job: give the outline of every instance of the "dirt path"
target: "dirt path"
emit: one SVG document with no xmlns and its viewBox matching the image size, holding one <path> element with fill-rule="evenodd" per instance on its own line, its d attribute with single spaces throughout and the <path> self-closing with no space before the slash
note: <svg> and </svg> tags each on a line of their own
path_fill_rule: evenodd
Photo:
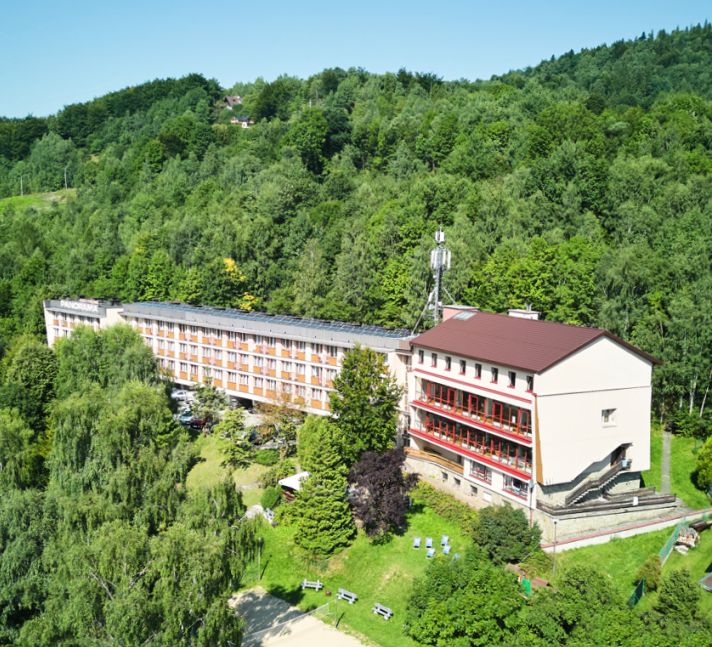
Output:
<svg viewBox="0 0 712 647">
<path fill-rule="evenodd" d="M 663 432 L 662 464 L 661 469 L 661 494 L 671 494 L 671 480 L 670 476 L 671 466 L 671 444 L 672 434 L 669 432 Z"/>
<path fill-rule="evenodd" d="M 305 616 L 303 611 L 290 605 L 286 602 L 270 595 L 262 588 L 255 588 L 240 593 L 230 599 L 230 606 L 236 608 L 246 623 L 244 644 L 248 647 L 286 646 L 293 647 L 364 647 L 358 640 L 339 631 L 310 615 Z"/>
</svg>

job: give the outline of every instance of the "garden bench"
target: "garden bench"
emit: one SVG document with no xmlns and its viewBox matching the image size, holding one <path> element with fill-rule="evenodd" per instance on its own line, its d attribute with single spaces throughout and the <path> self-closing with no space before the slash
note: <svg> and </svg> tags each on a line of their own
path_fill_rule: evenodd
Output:
<svg viewBox="0 0 712 647">
<path fill-rule="evenodd" d="M 382 605 L 376 602 L 372 610 L 375 614 L 383 615 L 384 619 L 388 620 L 393 614 L 391 609 Z"/>
<path fill-rule="evenodd" d="M 319 591 L 323 587 L 323 583 L 319 580 L 315 581 L 309 581 L 305 579 L 301 582 L 302 591 L 306 588 L 311 588 L 315 590 L 315 591 Z"/>
<path fill-rule="evenodd" d="M 337 599 L 347 600 L 349 604 L 353 604 L 357 599 L 357 595 L 354 593 L 344 590 L 346 589 L 339 588 L 338 591 Z"/>
</svg>

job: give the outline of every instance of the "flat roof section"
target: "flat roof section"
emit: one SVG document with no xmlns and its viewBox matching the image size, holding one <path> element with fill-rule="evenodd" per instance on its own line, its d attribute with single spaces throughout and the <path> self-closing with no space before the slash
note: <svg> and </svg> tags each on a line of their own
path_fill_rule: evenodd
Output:
<svg viewBox="0 0 712 647">
<path fill-rule="evenodd" d="M 603 329 L 515 317 L 479 311 L 460 312 L 446 321 L 413 339 L 412 344 L 434 350 L 485 361 L 513 368 L 519 368 L 536 373 L 541 373 L 601 337 L 607 337 L 653 363 L 658 364 L 662 362 Z"/>
<path fill-rule="evenodd" d="M 360 343 L 375 348 L 398 349 L 401 341 L 411 337 L 411 333 L 406 329 L 391 329 L 378 326 L 295 317 L 287 315 L 272 315 L 267 313 L 215 307 L 211 306 L 195 306 L 183 303 L 157 302 L 141 302 L 124 305 L 123 315 L 145 318 L 170 320 L 191 325 L 220 328 L 230 328 L 247 332 L 256 332 L 270 336 L 278 336 L 301 337 L 308 340 L 316 340 L 325 343 L 332 341 L 338 343 Z"/>
</svg>

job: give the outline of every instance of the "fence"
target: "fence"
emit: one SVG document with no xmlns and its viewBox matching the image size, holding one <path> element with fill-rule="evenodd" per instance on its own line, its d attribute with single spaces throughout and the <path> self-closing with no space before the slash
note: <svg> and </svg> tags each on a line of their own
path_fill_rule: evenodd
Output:
<svg viewBox="0 0 712 647">
<path fill-rule="evenodd" d="M 675 545 L 679 536 L 680 530 L 687 525 L 686 516 L 683 517 L 674 529 L 672 533 L 665 544 L 662 548 L 659 553 L 662 565 L 664 565 Z"/>
<path fill-rule="evenodd" d="M 632 608 L 636 606 L 644 594 L 644 585 L 645 579 L 643 578 L 636 587 L 633 593 L 628 600 L 627 605 Z"/>
</svg>

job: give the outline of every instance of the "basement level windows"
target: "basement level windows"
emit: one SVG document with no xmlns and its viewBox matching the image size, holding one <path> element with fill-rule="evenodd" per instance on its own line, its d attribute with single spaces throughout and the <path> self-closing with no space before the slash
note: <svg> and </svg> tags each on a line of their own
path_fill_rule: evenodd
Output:
<svg viewBox="0 0 712 647">
<path fill-rule="evenodd" d="M 491 382 L 493 383 L 497 383 L 498 381 L 498 368 L 494 367 L 491 367 Z"/>
<path fill-rule="evenodd" d="M 602 424 L 608 426 L 612 426 L 616 424 L 616 409 L 606 409 L 602 411 Z"/>
<path fill-rule="evenodd" d="M 433 367 L 437 367 L 437 362 L 438 358 L 437 353 L 432 353 L 431 356 L 431 366 Z"/>
<path fill-rule="evenodd" d="M 508 371 L 508 387 L 511 388 L 515 388 L 516 384 L 516 372 L 512 371 Z"/>
<path fill-rule="evenodd" d="M 477 379 L 481 379 L 482 373 L 482 365 L 476 362 L 475 367 L 475 378 Z"/>
</svg>

